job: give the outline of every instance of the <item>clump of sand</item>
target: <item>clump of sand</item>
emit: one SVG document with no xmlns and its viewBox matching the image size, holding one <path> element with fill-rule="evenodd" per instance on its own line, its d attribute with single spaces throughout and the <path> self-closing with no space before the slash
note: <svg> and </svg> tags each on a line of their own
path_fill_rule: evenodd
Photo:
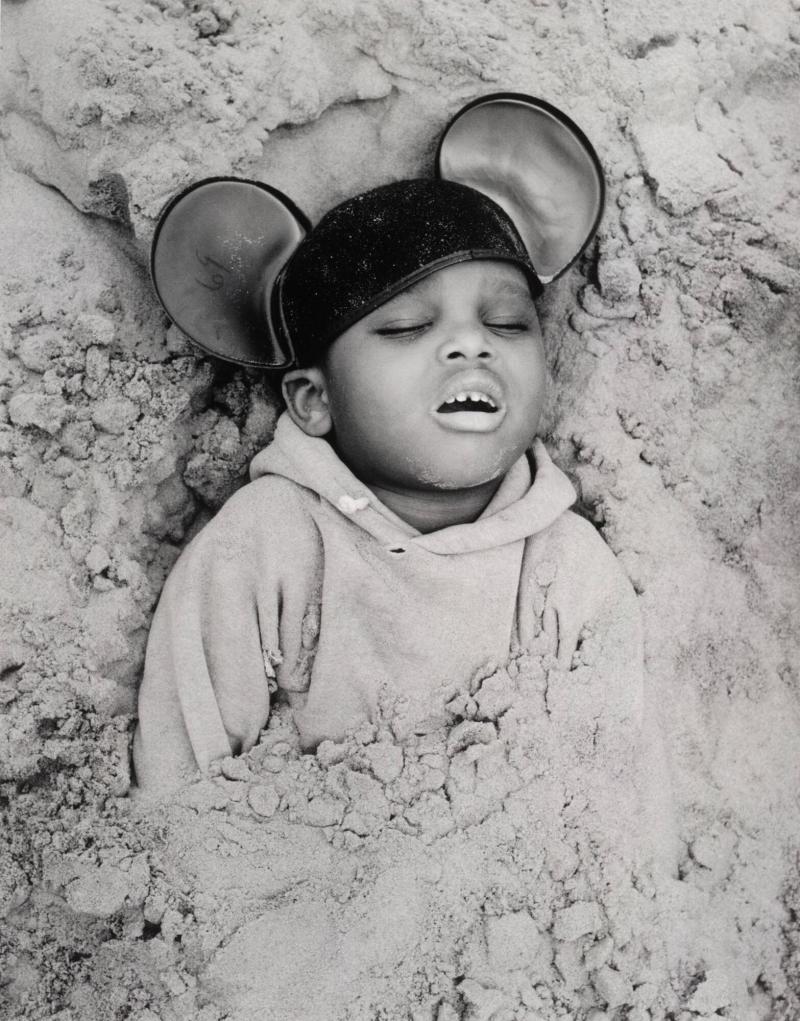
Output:
<svg viewBox="0 0 800 1021">
<path fill-rule="evenodd" d="M 565 686 L 583 687 L 578 674 L 560 676 L 538 656 L 527 656 L 455 693 L 410 734 L 392 717 L 341 744 L 324 742 L 313 757 L 300 755 L 290 719 L 279 713 L 249 756 L 219 762 L 213 777 L 192 787 L 162 814 L 169 853 L 158 881 L 169 894 L 187 886 L 204 892 L 183 929 L 183 951 L 192 944 L 200 998 L 241 1018 L 413 1017 L 418 1018 L 561 1017 L 614 1007 L 649 1007 L 666 996 L 663 948 L 655 921 L 655 889 L 638 842 L 631 731 L 612 711 L 600 712 L 588 696 L 578 709 L 558 691 Z"/>
<path fill-rule="evenodd" d="M 798 838 L 798 547 L 798 220 L 796 99 L 798 27 L 792 4 L 616 3 L 601 9 L 544 2 L 284 3 L 231 0 L 27 0 L 4 7 L 3 334 L 0 340 L 0 796 L 7 822 L 0 835 L 1 1001 L 10 1018 L 246 1019 L 250 1017 L 466 1019 L 791 1019 L 800 1014 Z M 595 141 L 608 174 L 609 205 L 596 246 L 544 300 L 542 314 L 554 381 L 548 443 L 638 590 L 646 629 L 648 699 L 667 757 L 654 774 L 673 806 L 640 783 L 635 762 L 590 747 L 578 717 L 572 730 L 536 712 L 541 665 L 526 660 L 481 681 L 428 732 L 398 736 L 384 728 L 301 757 L 280 711 L 254 752 L 190 786 L 171 808 L 148 809 L 129 796 L 128 742 L 147 629 L 165 575 L 183 545 L 244 479 L 249 458 L 270 439 L 278 407 L 268 382 L 200 358 L 160 314 L 145 274 L 147 244 L 161 203 L 192 179 L 228 173 L 265 180 L 289 193 L 313 218 L 342 197 L 394 178 L 428 173 L 441 125 L 466 100 L 499 88 L 534 93 L 565 108 Z"/>
</svg>

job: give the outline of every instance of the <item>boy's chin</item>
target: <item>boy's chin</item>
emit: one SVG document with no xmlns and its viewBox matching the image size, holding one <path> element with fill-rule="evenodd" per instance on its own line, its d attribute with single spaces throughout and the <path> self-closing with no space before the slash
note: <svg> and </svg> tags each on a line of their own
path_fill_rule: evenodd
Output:
<svg viewBox="0 0 800 1021">
<path fill-rule="evenodd" d="M 448 437 L 426 437 L 425 443 L 417 443 L 414 456 L 408 457 L 402 448 L 382 450 L 368 459 L 356 458 L 348 460 L 339 454 L 354 474 L 369 486 L 384 488 L 395 492 L 418 493 L 449 493 L 476 489 L 498 483 L 531 445 L 534 437 L 520 436 L 516 441 L 502 440 L 497 437 L 451 433 Z"/>
<path fill-rule="evenodd" d="M 421 480 L 432 488 L 448 491 L 478 488 L 503 478 L 531 444 L 532 438 L 530 443 L 521 442 L 510 448 L 504 443 L 500 449 L 486 450 L 482 443 L 466 444 L 463 450 L 443 452 L 435 458 L 435 464 L 431 464 L 429 472 L 425 472 Z"/>
<path fill-rule="evenodd" d="M 436 492 L 452 492 L 476 489 L 495 483 L 503 478 L 512 465 L 504 462 L 483 465 L 471 463 L 455 468 L 452 464 L 439 466 L 437 471 L 434 467 L 420 479 L 420 488 Z"/>
</svg>

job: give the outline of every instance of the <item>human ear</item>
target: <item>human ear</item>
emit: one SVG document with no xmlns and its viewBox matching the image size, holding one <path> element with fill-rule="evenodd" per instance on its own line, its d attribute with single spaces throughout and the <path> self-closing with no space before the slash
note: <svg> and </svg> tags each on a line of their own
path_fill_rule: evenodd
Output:
<svg viewBox="0 0 800 1021">
<path fill-rule="evenodd" d="M 318 366 L 288 371 L 282 379 L 282 391 L 289 415 L 295 423 L 308 435 L 318 437 L 326 435 L 332 429 L 332 420 L 329 408 L 327 384 L 323 371 Z"/>
</svg>

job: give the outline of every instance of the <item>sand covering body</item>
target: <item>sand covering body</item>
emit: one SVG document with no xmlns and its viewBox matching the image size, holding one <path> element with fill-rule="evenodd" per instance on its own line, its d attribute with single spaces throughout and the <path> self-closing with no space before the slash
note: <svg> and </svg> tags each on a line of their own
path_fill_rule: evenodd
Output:
<svg viewBox="0 0 800 1021">
<path fill-rule="evenodd" d="M 637 704 L 642 680 L 638 613 L 632 589 L 604 543 L 590 525 L 566 509 L 574 502 L 574 489 L 536 440 L 534 482 L 527 456 L 517 461 L 479 520 L 423 535 L 397 517 L 351 474 L 326 441 L 308 437 L 284 414 L 272 444 L 252 461 L 252 484 L 239 491 L 185 551 L 166 584 L 150 635 L 135 746 L 135 765 L 141 787 L 171 786 L 214 760 L 252 748 L 268 719 L 272 691 L 291 704 L 304 749 L 311 750 L 325 739 L 340 740 L 366 723 L 387 721 L 398 739 L 429 723 L 463 683 L 478 674 L 486 677 L 514 653 L 530 647 L 541 628 L 533 600 L 543 578 L 547 582 L 545 616 L 554 623 L 541 650 L 568 670 L 586 625 L 612 630 L 605 664 L 594 664 L 607 678 L 610 698 Z"/>
</svg>

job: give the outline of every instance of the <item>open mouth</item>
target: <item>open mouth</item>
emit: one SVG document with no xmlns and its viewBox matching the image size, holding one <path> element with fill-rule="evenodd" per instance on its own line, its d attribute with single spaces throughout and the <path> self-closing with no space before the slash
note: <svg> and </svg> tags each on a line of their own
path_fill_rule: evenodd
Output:
<svg viewBox="0 0 800 1021">
<path fill-rule="evenodd" d="M 447 414 L 461 412 L 496 414 L 499 409 L 493 398 L 487 394 L 477 391 L 460 392 L 447 398 L 437 409 L 438 413 Z"/>
<path fill-rule="evenodd" d="M 492 432 L 499 428 L 506 414 L 506 406 L 502 399 L 499 385 L 487 383 L 476 387 L 477 380 L 473 381 L 463 380 L 463 389 L 457 388 L 458 384 L 451 390 L 440 395 L 444 398 L 434 409 L 436 419 L 442 427 L 459 432 L 484 433 Z"/>
</svg>

